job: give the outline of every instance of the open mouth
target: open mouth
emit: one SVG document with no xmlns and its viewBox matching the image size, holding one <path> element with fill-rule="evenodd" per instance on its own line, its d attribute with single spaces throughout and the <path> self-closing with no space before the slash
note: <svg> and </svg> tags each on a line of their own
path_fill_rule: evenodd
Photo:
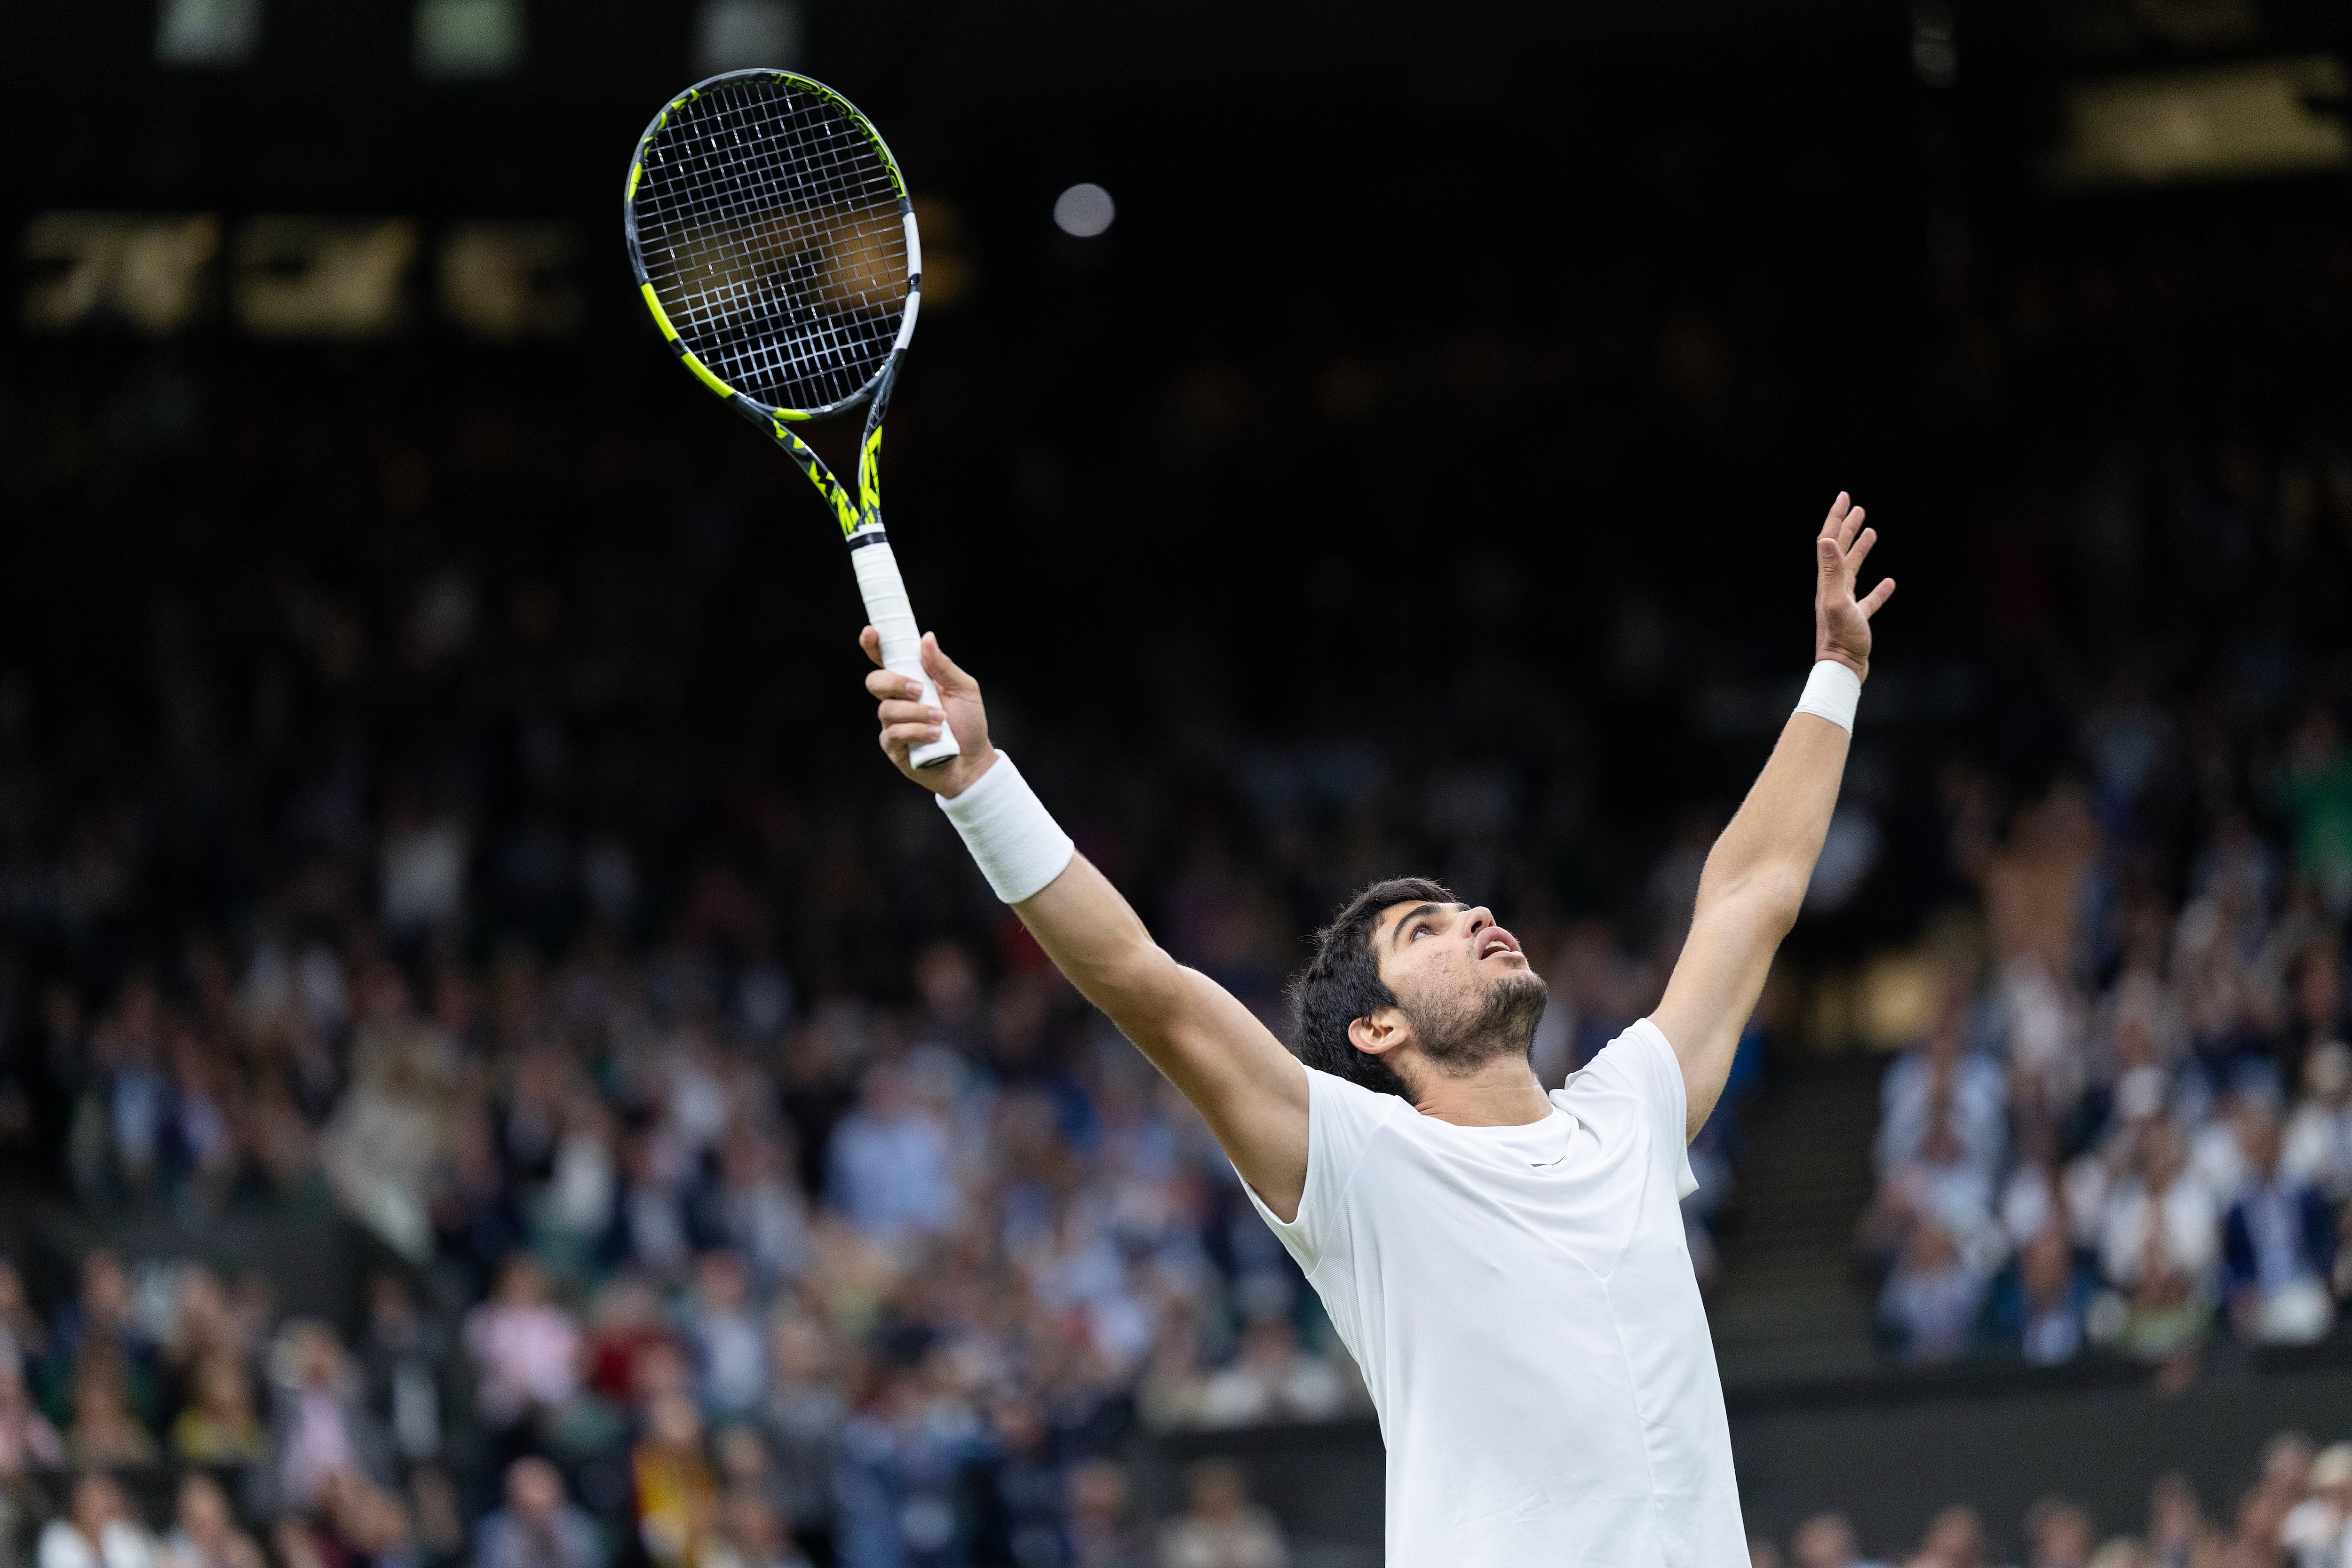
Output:
<svg viewBox="0 0 2352 1568">
<path fill-rule="evenodd" d="M 1488 928 L 1480 934 L 1475 950 L 1476 959 L 1483 961 L 1501 952 L 1523 958 L 1517 941 L 1507 931 L 1497 926 Z"/>
</svg>

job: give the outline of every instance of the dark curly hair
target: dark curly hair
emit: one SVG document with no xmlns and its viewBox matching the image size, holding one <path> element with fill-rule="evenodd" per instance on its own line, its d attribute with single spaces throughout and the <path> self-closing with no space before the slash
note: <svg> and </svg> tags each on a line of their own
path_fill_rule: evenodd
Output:
<svg viewBox="0 0 2352 1568">
<path fill-rule="evenodd" d="M 1289 1048 L 1304 1064 L 1373 1090 L 1412 1100 L 1407 1083 L 1385 1061 L 1357 1049 L 1348 1037 L 1350 1024 L 1398 1001 L 1381 978 L 1370 938 L 1379 912 L 1397 903 L 1456 903 L 1455 894 L 1442 883 L 1424 878 L 1398 878 L 1377 882 L 1358 892 L 1316 936 L 1314 957 L 1288 986 L 1294 1018 Z"/>
</svg>

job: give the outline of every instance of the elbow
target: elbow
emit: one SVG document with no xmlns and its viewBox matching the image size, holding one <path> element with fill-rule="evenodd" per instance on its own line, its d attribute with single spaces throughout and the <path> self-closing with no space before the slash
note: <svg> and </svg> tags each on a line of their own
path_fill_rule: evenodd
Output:
<svg viewBox="0 0 2352 1568">
<path fill-rule="evenodd" d="M 1794 927 L 1810 885 L 1810 868 L 1792 864 L 1774 864 L 1753 868 L 1717 887 L 1701 889 L 1701 908 L 1710 905 L 1743 910 L 1757 927 L 1769 931 L 1776 942 Z"/>
</svg>

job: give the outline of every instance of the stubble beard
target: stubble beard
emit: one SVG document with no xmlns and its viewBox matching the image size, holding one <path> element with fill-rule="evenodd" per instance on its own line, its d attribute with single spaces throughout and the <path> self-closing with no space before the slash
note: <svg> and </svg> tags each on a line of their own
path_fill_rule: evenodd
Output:
<svg viewBox="0 0 2352 1568">
<path fill-rule="evenodd" d="M 1473 994 L 1465 990 L 1441 999 L 1414 1003 L 1399 998 L 1398 1005 L 1412 1025 L 1421 1056 L 1448 1078 L 1468 1077 L 1495 1059 L 1509 1057 L 1528 1058 L 1549 994 L 1544 981 L 1530 970 L 1520 970 L 1498 977 Z"/>
</svg>

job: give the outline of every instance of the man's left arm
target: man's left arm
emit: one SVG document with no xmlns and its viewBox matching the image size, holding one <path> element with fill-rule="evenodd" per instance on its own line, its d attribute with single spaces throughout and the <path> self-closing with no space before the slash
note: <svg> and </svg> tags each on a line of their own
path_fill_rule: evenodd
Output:
<svg viewBox="0 0 2352 1568">
<path fill-rule="evenodd" d="M 1853 694 L 1868 673 L 1872 616 L 1895 591 L 1890 578 L 1858 601 L 1854 590 L 1858 569 L 1875 542 L 1875 531 L 1863 526 L 1864 510 L 1841 493 L 1817 540 L 1817 673 L 1758 780 L 1707 857 L 1688 935 L 1653 1021 L 1675 1050 L 1687 1090 L 1686 1137 L 1695 1136 L 1719 1100 L 1741 1033 L 1757 1003 L 1777 947 L 1795 921 L 1834 809 L 1849 747 Z"/>
</svg>

